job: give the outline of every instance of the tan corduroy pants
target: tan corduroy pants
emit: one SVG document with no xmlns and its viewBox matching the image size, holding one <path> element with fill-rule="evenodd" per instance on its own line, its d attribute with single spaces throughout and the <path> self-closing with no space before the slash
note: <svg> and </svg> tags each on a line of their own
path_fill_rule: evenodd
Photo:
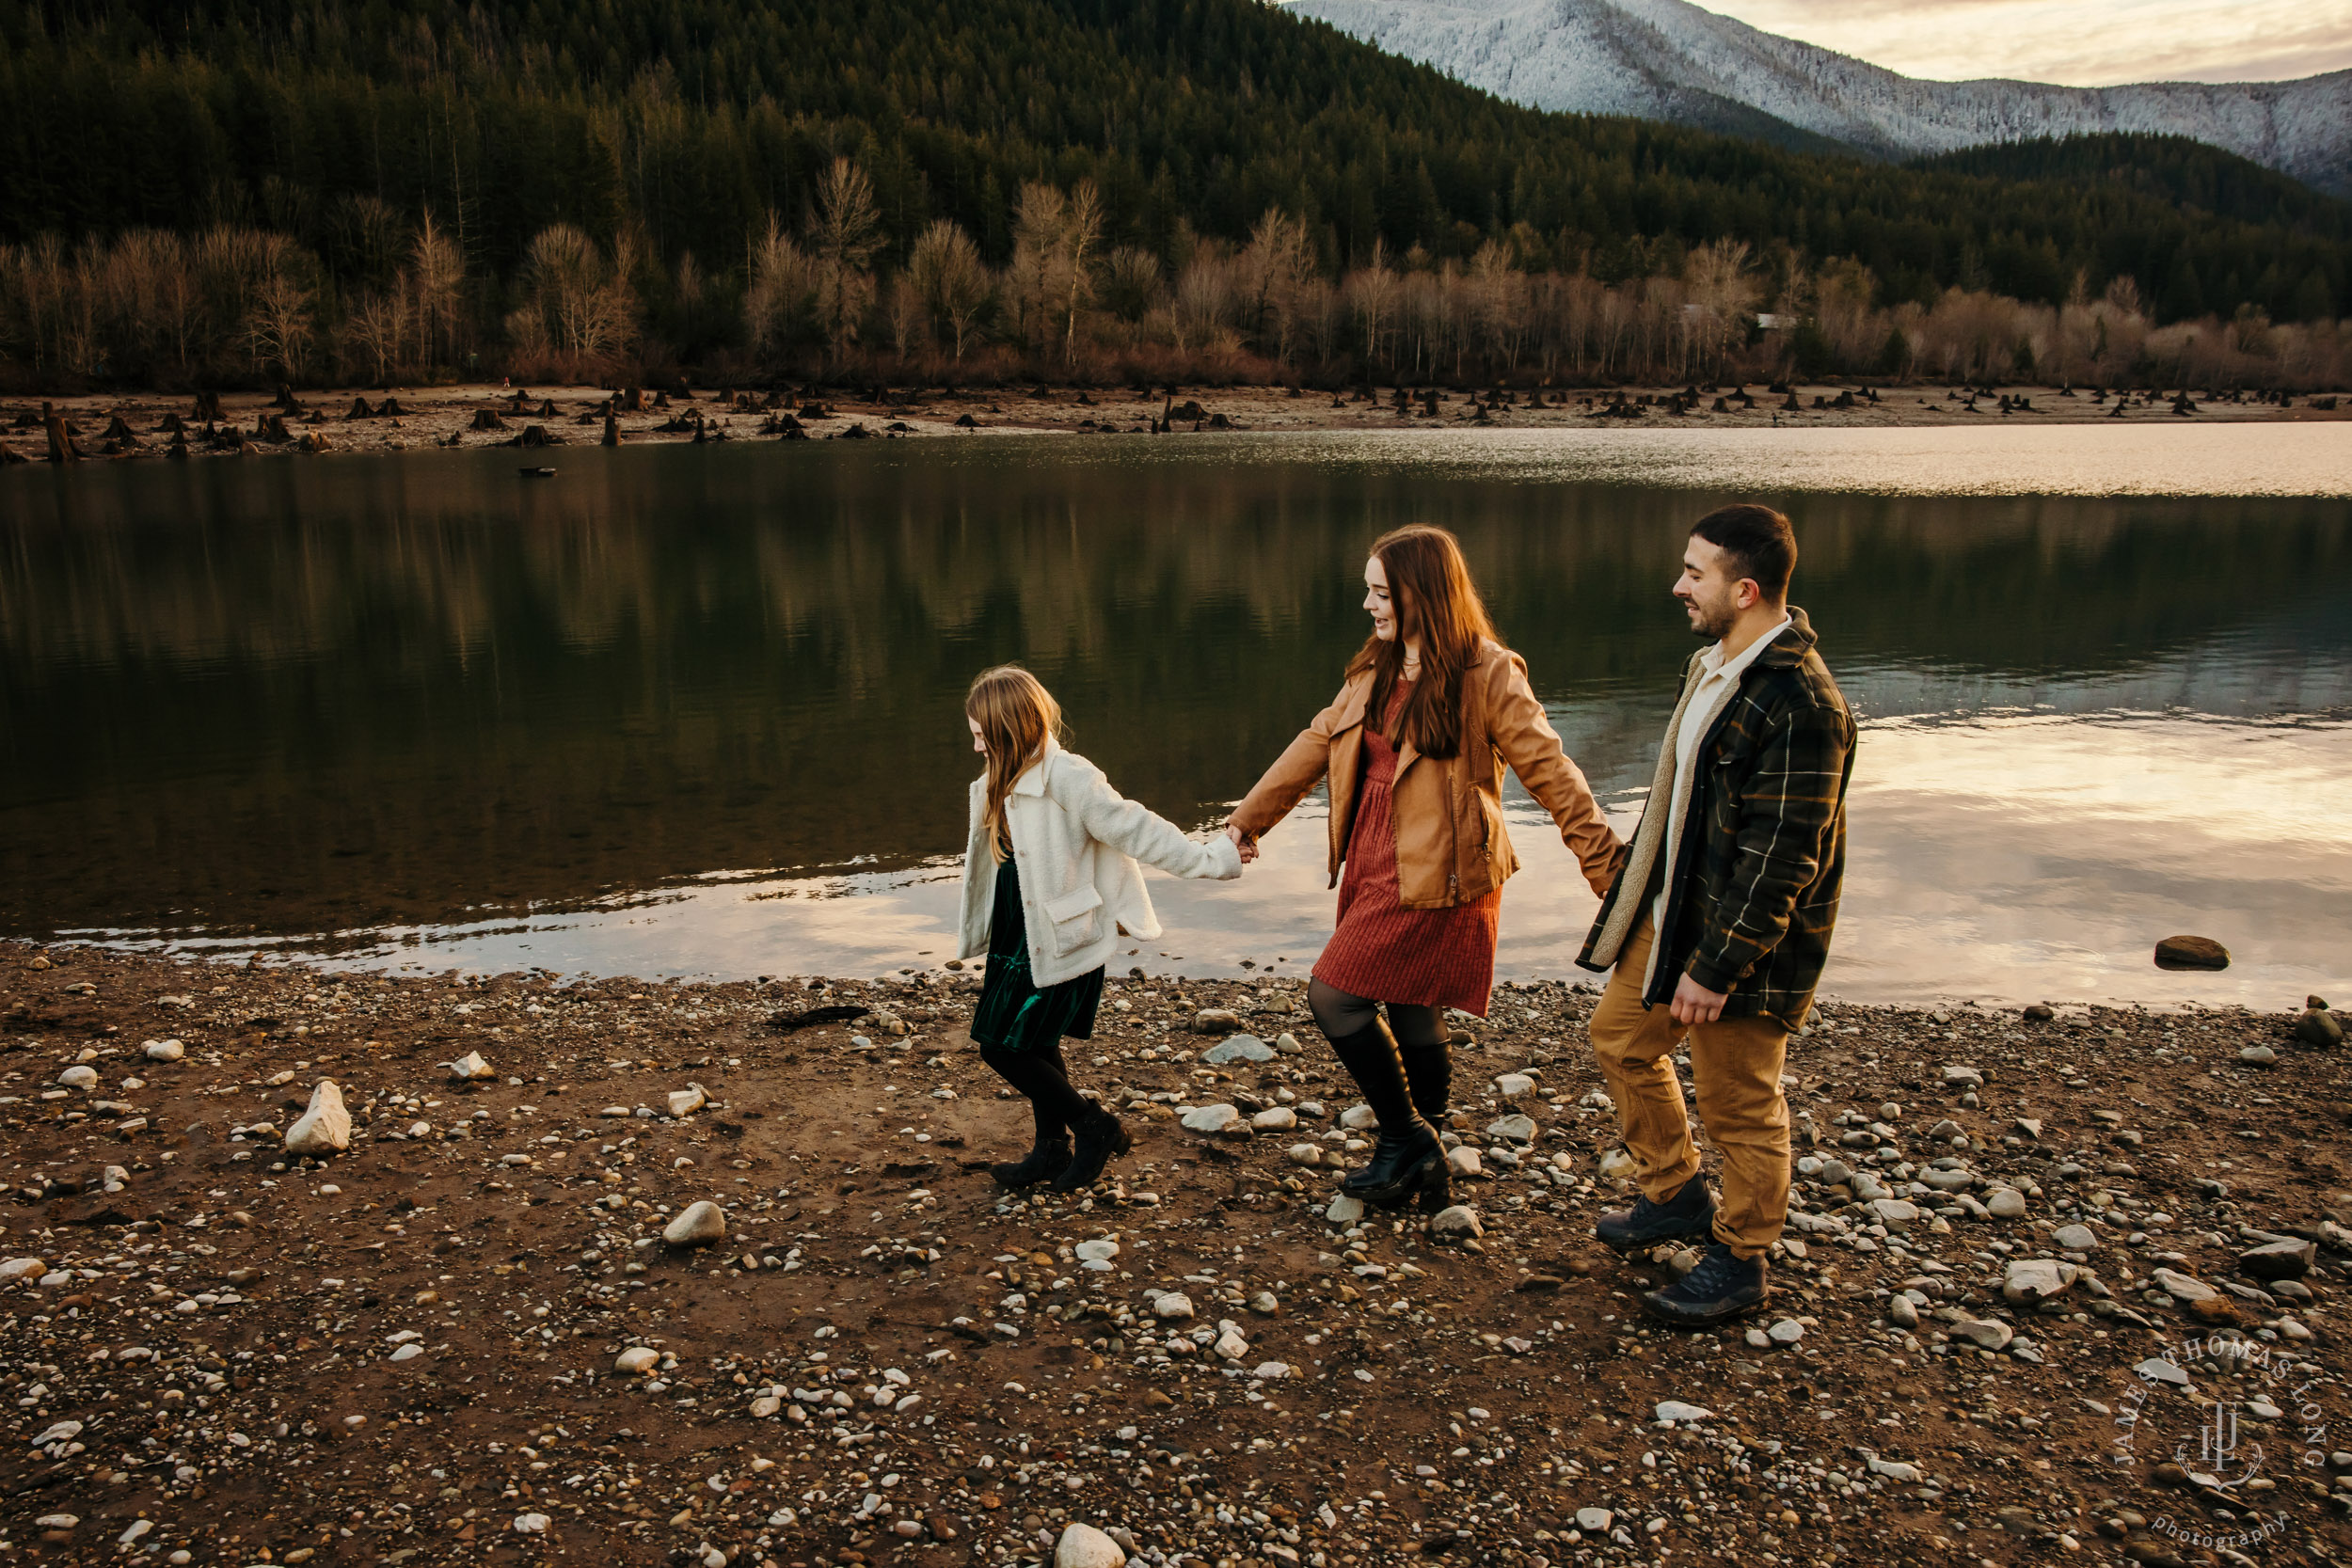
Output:
<svg viewBox="0 0 2352 1568">
<path fill-rule="evenodd" d="M 1790 1175 L 1790 1119 L 1780 1082 L 1788 1036 L 1780 1022 L 1766 1016 L 1733 1018 L 1688 1027 L 1675 1022 L 1664 1006 L 1645 1006 L 1641 998 L 1654 935 L 1651 916 L 1645 913 L 1629 936 L 1588 1027 L 1596 1056 L 1616 1103 L 1625 1144 L 1639 1164 L 1639 1188 L 1653 1202 L 1664 1200 L 1701 1169 L 1670 1054 L 1687 1032 L 1700 1123 L 1723 1155 L 1722 1197 L 1713 1225 L 1713 1235 L 1742 1259 L 1759 1256 L 1779 1237 L 1786 1220 Z"/>
</svg>

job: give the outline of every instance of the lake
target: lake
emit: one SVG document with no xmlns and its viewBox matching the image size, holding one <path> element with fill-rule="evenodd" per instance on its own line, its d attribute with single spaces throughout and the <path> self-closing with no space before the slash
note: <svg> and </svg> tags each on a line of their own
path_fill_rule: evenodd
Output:
<svg viewBox="0 0 2352 1568">
<path fill-rule="evenodd" d="M 2122 429 L 1489 432 L 726 444 L 557 451 L 555 479 L 520 480 L 514 453 L 493 451 L 0 470 L 0 933 L 198 951 L 262 950 L 339 965 L 714 976 L 882 973 L 948 958 L 971 755 L 960 699 L 978 667 L 1026 661 L 1064 702 L 1077 746 L 1128 792 L 1189 828 L 1212 824 L 1331 693 L 1364 628 L 1359 567 L 1375 534 L 1411 520 L 1458 532 L 1502 631 L 1622 832 L 1631 832 L 1691 639 L 1668 593 L 1689 521 L 1724 499 L 1765 499 L 1793 515 L 1803 554 L 1795 589 L 1864 727 L 1851 805 L 1851 880 L 1825 990 L 1855 1000 L 2241 1001 L 2275 1009 L 2352 980 L 2352 434 L 2336 425 Z M 1121 960 L 1158 973 L 1306 972 L 1332 918 L 1311 800 L 1239 883 L 1151 881 L 1168 933 Z M 1567 977 L 1594 902 L 1547 823 L 1513 786 L 1512 829 L 1527 869 L 1504 894 L 1502 974 Z M 2224 974 L 2158 972 L 2152 944 L 2175 931 L 2215 936 L 2235 955 Z"/>
</svg>

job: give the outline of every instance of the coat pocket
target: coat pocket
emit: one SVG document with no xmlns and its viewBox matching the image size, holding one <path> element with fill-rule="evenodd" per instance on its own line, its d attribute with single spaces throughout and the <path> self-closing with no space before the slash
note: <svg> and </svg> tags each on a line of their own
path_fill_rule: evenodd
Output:
<svg viewBox="0 0 2352 1568">
<path fill-rule="evenodd" d="M 1070 893 L 1044 902 L 1042 909 L 1053 934 L 1054 952 L 1057 955 L 1065 955 L 1094 941 L 1098 922 L 1096 914 L 1103 903 L 1101 892 L 1089 882 Z"/>
</svg>

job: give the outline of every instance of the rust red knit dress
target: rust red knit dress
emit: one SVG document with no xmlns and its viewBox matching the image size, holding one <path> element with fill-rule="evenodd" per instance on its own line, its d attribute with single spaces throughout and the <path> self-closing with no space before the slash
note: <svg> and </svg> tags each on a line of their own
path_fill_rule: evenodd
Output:
<svg viewBox="0 0 2352 1568">
<path fill-rule="evenodd" d="M 1398 755 L 1385 736 L 1410 688 L 1400 680 L 1382 725 L 1365 725 L 1362 776 L 1339 896 L 1336 929 L 1312 969 L 1314 977 L 1343 991 L 1385 1002 L 1451 1007 L 1483 1018 L 1487 1011 L 1498 936 L 1500 888 L 1476 900 L 1449 909 L 1409 910 L 1400 904 L 1391 787 Z"/>
</svg>

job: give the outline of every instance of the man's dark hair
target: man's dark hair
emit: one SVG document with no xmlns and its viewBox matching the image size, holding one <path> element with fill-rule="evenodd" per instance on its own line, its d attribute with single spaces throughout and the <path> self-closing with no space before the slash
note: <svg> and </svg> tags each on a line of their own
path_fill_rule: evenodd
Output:
<svg viewBox="0 0 2352 1568">
<path fill-rule="evenodd" d="M 1736 578 L 1754 579 L 1766 601 L 1778 604 L 1786 599 L 1798 552 L 1791 524 L 1787 516 L 1772 509 L 1753 502 L 1725 506 L 1700 518 L 1691 529 L 1692 535 L 1707 540 L 1725 552 Z"/>
</svg>

